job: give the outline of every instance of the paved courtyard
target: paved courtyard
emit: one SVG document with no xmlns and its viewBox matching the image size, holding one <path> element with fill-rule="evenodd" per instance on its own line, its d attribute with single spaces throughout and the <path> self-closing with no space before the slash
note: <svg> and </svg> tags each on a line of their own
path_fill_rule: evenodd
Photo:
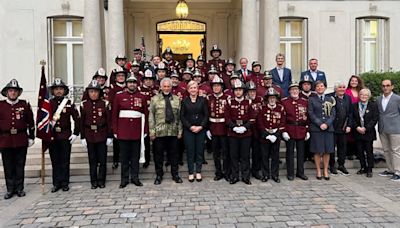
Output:
<svg viewBox="0 0 400 228">
<path fill-rule="evenodd" d="M 21 198 L 15 197 L 9 200 L 0 199 L 0 227 L 164 227 L 400 227 L 400 185 L 376 174 L 382 169 L 376 169 L 372 180 L 354 174 L 357 170 L 351 170 L 352 175 L 347 177 L 339 175 L 332 177 L 330 181 L 316 180 L 313 176 L 313 170 L 306 170 L 311 180 L 305 181 L 297 179 L 291 183 L 282 176 L 280 185 L 270 181 L 263 183 L 253 179 L 253 185 L 247 186 L 241 182 L 233 186 L 225 181 L 213 182 L 211 173 L 206 174 L 202 182 L 189 183 L 186 179 L 183 184 L 174 184 L 167 173 L 161 186 L 154 186 L 152 178 L 143 179 L 144 187 L 139 188 L 129 184 L 124 190 L 118 189 L 118 175 L 110 176 L 105 189 L 91 190 L 87 177 L 73 177 L 70 192 L 49 193 L 51 185 L 47 184 L 45 194 L 42 194 L 38 179 L 28 179 L 26 186 L 27 197 Z M 4 180 L 1 180 L 0 191 L 5 192 Z"/>
</svg>

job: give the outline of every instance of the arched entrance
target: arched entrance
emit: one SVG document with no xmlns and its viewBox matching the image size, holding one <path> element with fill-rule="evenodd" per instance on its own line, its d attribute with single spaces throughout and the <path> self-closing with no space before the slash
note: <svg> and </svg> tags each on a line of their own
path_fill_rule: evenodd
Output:
<svg viewBox="0 0 400 228">
<path fill-rule="evenodd" d="M 182 63 L 186 59 L 188 55 L 192 55 L 196 60 L 199 55 L 201 55 L 206 59 L 206 24 L 202 22 L 191 20 L 170 20 L 157 23 L 157 30 L 158 52 L 160 56 L 167 47 L 170 47 L 174 54 L 174 59 Z"/>
</svg>

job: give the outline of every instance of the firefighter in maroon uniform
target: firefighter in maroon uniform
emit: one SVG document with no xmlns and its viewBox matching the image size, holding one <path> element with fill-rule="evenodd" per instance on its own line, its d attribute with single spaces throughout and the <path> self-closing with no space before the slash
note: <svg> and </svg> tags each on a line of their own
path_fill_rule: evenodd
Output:
<svg viewBox="0 0 400 228">
<path fill-rule="evenodd" d="M 169 74 L 170 74 L 174 71 L 178 71 L 179 73 L 180 67 L 179 62 L 174 60 L 173 57 L 173 53 L 170 47 L 167 47 L 163 53 L 162 55 L 163 61 L 163 62 L 166 66 L 168 73 Z"/>
<path fill-rule="evenodd" d="M 264 97 L 264 104 L 258 114 L 257 119 L 257 124 L 260 135 L 261 148 L 262 160 L 262 182 L 267 182 L 271 177 L 276 183 L 280 183 L 279 174 L 279 152 L 280 146 L 281 134 L 284 130 L 285 122 L 285 111 L 282 105 L 278 104 L 279 94 L 274 88 L 270 87 Z"/>
<path fill-rule="evenodd" d="M 116 95 L 119 92 L 126 90 L 126 82 L 125 82 L 127 75 L 126 71 L 121 67 L 117 67 L 114 71 L 115 75 L 115 84 L 111 84 L 110 87 L 108 98 L 108 100 L 112 108 L 112 106 L 113 102 Z M 112 169 L 116 169 L 118 168 L 118 164 L 120 161 L 119 153 L 120 155 L 120 153 L 118 141 L 119 140 L 115 139 L 113 141 L 113 162 Z"/>
<path fill-rule="evenodd" d="M 201 81 L 203 77 L 201 73 L 198 69 L 195 69 L 195 71 L 193 75 L 193 80 L 197 82 L 199 86 L 199 96 L 207 97 L 208 95 L 212 93 L 212 90 L 207 83 L 201 83 Z"/>
<path fill-rule="evenodd" d="M 252 129 L 251 128 L 251 121 L 253 112 L 251 105 L 251 101 L 245 98 L 244 94 L 246 87 L 244 83 L 238 79 L 236 79 L 232 86 L 232 88 L 235 96 L 228 100 L 228 105 L 226 106 L 225 115 L 226 124 L 228 128 L 228 133 L 230 153 L 231 163 L 231 177 L 230 184 L 236 184 L 239 180 L 239 162 L 240 164 L 242 180 L 245 184 L 250 185 L 250 149 Z"/>
<path fill-rule="evenodd" d="M 144 137 L 148 134 L 145 130 L 145 126 L 147 126 L 148 114 L 147 98 L 139 92 L 137 80 L 134 76 L 130 76 L 126 81 L 127 85 L 127 91 L 122 91 L 117 94 L 112 107 L 112 126 L 114 137 L 118 139 L 120 148 L 121 158 L 121 179 L 120 188 L 125 188 L 129 182 L 129 178 L 133 184 L 137 186 L 143 186 L 139 179 L 139 163 L 145 163 L 144 150 Z"/>
<path fill-rule="evenodd" d="M 106 84 L 108 77 L 106 74 L 106 72 L 103 68 L 99 68 L 96 72 L 92 78 L 92 80 L 97 80 L 98 84 L 100 87 L 102 91 L 102 93 L 100 93 L 101 97 L 101 98 L 108 99 L 109 88 Z M 88 94 L 86 89 L 84 92 L 81 100 L 87 100 L 88 98 Z"/>
<path fill-rule="evenodd" d="M 25 196 L 24 187 L 24 180 L 25 164 L 27 152 L 27 148 L 33 145 L 35 136 L 33 131 L 35 130 L 32 110 L 30 105 L 27 101 L 19 99 L 19 97 L 23 90 L 19 85 L 17 80 L 13 79 L 2 89 L 1 94 L 7 98 L 4 100 L 0 101 L 0 150 L 2 158 L 7 191 L 3 199 L 10 199 L 15 194 L 19 197 Z"/>
<path fill-rule="evenodd" d="M 261 73 L 261 64 L 255 60 L 252 64 L 252 70 L 249 76 L 246 78 L 247 82 L 249 81 L 253 81 L 256 85 L 258 87 L 262 86 L 262 82 L 265 74 Z"/>
<path fill-rule="evenodd" d="M 49 151 L 52 164 L 53 178 L 53 187 L 51 192 L 57 192 L 61 187 L 63 191 L 69 191 L 70 169 L 71 146 L 79 135 L 80 131 L 80 120 L 79 113 L 74 103 L 66 97 L 69 92 L 68 86 L 59 78 L 56 78 L 50 88 L 51 89 L 51 93 L 54 97 L 50 101 L 53 113 L 53 118 L 52 122 L 53 128 L 53 134 L 54 140 L 50 143 Z M 71 132 L 71 116 L 74 122 L 74 130 Z"/>
<path fill-rule="evenodd" d="M 225 66 L 225 71 L 220 73 L 221 77 L 222 78 L 224 82 L 225 88 L 231 88 L 231 84 L 230 82 L 231 76 L 235 74 L 235 69 L 236 65 L 233 60 L 232 58 L 229 58 L 227 62 L 226 62 L 224 66 Z"/>
<path fill-rule="evenodd" d="M 161 80 L 168 76 L 168 69 L 166 65 L 162 62 L 160 63 L 159 63 L 157 67 L 154 71 L 156 75 L 155 76 L 154 87 L 159 88 Z"/>
<path fill-rule="evenodd" d="M 211 81 L 212 89 L 212 94 L 208 95 L 208 107 L 210 116 L 209 119 L 209 130 L 205 133 L 210 141 L 211 139 L 211 149 L 213 156 L 215 167 L 216 170 L 214 180 L 218 181 L 224 178 L 228 181 L 230 180 L 230 159 L 228 149 L 227 135 L 227 131 L 225 119 L 225 110 L 227 103 L 227 101 L 230 97 L 223 92 L 223 88 L 224 84 L 222 79 L 217 76 Z"/>
<path fill-rule="evenodd" d="M 178 86 L 184 90 L 186 91 L 187 90 L 187 86 L 188 82 L 192 80 L 193 74 L 193 72 L 188 68 L 187 68 L 183 71 L 182 76 L 182 80 Z"/>
<path fill-rule="evenodd" d="M 130 71 L 131 75 L 135 76 L 137 79 L 140 85 L 141 83 L 142 85 L 142 81 L 143 73 L 144 72 L 140 71 L 140 65 L 136 60 L 135 58 L 131 63 L 131 66 Z"/>
<path fill-rule="evenodd" d="M 260 174 L 261 168 L 261 160 L 262 162 L 261 151 L 259 141 L 259 137 L 258 130 L 256 124 L 256 120 L 257 114 L 261 108 L 261 107 L 263 103 L 263 98 L 259 96 L 257 96 L 256 91 L 256 84 L 252 81 L 250 81 L 246 83 L 247 91 L 246 99 L 252 100 L 251 101 L 252 109 L 253 109 L 255 113 L 254 114 L 252 120 L 251 118 L 252 128 L 251 151 L 251 161 L 252 159 L 251 166 L 251 170 L 252 176 L 256 179 L 260 180 L 262 178 Z"/>
<path fill-rule="evenodd" d="M 139 87 L 138 88 L 138 89 L 142 95 L 146 97 L 147 103 L 148 101 L 147 105 L 150 105 L 150 101 L 152 97 L 158 94 L 158 89 L 154 86 L 154 82 L 156 78 L 156 77 L 153 72 L 149 69 L 148 69 L 144 71 L 143 81 L 143 85 Z M 149 166 L 151 157 L 150 144 L 150 139 L 149 135 L 147 135 L 144 140 L 145 140 L 145 163 L 143 164 L 143 168 L 147 168 Z M 146 124 L 145 129 L 146 127 L 146 132 L 148 131 L 148 127 Z M 159 66 L 162 64 L 160 62 Z M 159 70 L 158 68 L 155 70 Z"/>
<path fill-rule="evenodd" d="M 170 76 L 172 83 L 172 94 L 177 95 L 180 99 L 181 101 L 186 95 L 186 91 L 178 85 L 180 84 L 179 77 L 178 73 L 175 71 L 173 71 Z"/>
<path fill-rule="evenodd" d="M 307 101 L 309 97 L 316 96 L 316 92 L 312 90 L 313 86 L 313 82 L 309 75 L 307 73 L 300 82 L 299 84 L 300 88 L 300 97 L 306 99 Z M 314 154 L 310 152 L 310 140 L 306 140 L 305 142 L 304 155 L 304 161 L 314 161 Z"/>
<path fill-rule="evenodd" d="M 212 47 L 211 51 L 210 49 L 210 54 L 212 58 L 213 59 L 209 60 L 207 66 L 209 70 L 212 64 L 213 65 L 218 69 L 219 73 L 223 72 L 224 64 L 225 64 L 225 60 L 221 59 L 222 52 L 220 48 L 215 44 Z"/>
<path fill-rule="evenodd" d="M 269 88 L 271 87 L 275 89 L 280 95 L 280 97 L 283 97 L 283 91 L 279 86 L 272 84 L 272 75 L 268 72 L 267 71 L 264 75 L 262 84 L 263 86 L 258 87 L 257 90 L 257 95 L 260 96 L 264 96 L 268 89 Z"/>
<path fill-rule="evenodd" d="M 205 60 L 203 56 L 201 55 L 199 55 L 196 62 L 196 68 L 199 69 L 203 77 L 202 78 L 201 82 L 204 82 L 208 80 L 207 75 L 207 69 Z"/>
<path fill-rule="evenodd" d="M 118 55 L 117 55 L 115 59 L 115 63 L 117 64 L 117 67 L 111 71 L 110 76 L 110 85 L 115 84 L 116 82 L 116 73 L 120 71 L 119 67 L 123 68 L 123 69 L 127 74 L 130 70 L 126 68 L 127 61 L 127 57 L 124 55 L 120 54 Z"/>
<path fill-rule="evenodd" d="M 99 83 L 95 80 L 93 80 L 86 89 L 88 95 L 88 99 L 82 101 L 80 109 L 81 117 L 80 125 L 81 131 L 81 142 L 86 148 L 87 146 L 90 170 L 91 189 L 101 188 L 105 188 L 107 157 L 107 146 L 112 144 L 111 115 L 111 106 L 109 106 L 109 102 L 101 98 L 102 89 Z"/>
<path fill-rule="evenodd" d="M 309 139 L 310 135 L 308 131 L 309 120 L 308 119 L 308 102 L 305 98 L 300 98 L 299 94 L 300 92 L 299 88 L 299 84 L 293 82 L 289 87 L 289 97 L 282 98 L 281 102 L 285 109 L 286 115 L 286 119 L 285 130 L 282 134 L 283 139 L 286 141 L 286 155 L 287 173 L 287 177 L 290 181 L 294 180 L 294 149 L 296 146 L 297 162 L 297 168 L 296 177 L 305 180 L 309 179 L 304 173 L 304 142 Z"/>
</svg>

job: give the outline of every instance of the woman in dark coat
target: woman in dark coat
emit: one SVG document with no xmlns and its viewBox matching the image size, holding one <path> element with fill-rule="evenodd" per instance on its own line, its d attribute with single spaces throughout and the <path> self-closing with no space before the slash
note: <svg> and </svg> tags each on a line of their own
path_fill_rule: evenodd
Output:
<svg viewBox="0 0 400 228">
<path fill-rule="evenodd" d="M 317 171 L 316 178 L 321 181 L 322 177 L 320 168 L 321 156 L 323 157 L 324 171 L 323 176 L 325 180 L 329 180 L 328 168 L 329 164 L 330 154 L 334 152 L 334 128 L 333 123 L 335 119 L 336 112 L 334 107 L 335 103 L 335 99 L 332 97 L 324 94 L 326 88 L 324 82 L 320 81 L 316 81 L 315 86 L 316 96 L 310 97 L 308 105 L 308 111 L 311 122 L 310 129 L 311 138 L 310 147 L 310 152 L 314 153 L 314 158 L 316 166 Z"/>
<path fill-rule="evenodd" d="M 360 161 L 361 169 L 356 173 L 360 175 L 365 173 L 367 177 L 372 177 L 372 169 L 374 165 L 373 148 L 373 141 L 377 139 L 376 134 L 375 126 L 379 119 L 379 114 L 378 107 L 375 102 L 369 101 L 371 94 L 370 89 L 362 89 L 359 93 L 359 102 L 353 104 L 354 122 L 354 134 L 356 142 L 358 154 Z"/>
</svg>

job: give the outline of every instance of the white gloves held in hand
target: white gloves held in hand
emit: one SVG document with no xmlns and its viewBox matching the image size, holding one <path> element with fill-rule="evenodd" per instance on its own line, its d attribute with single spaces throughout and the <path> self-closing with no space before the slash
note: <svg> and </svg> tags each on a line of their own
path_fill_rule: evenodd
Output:
<svg viewBox="0 0 400 228">
<path fill-rule="evenodd" d="M 86 139 L 81 139 L 81 144 L 86 147 L 87 147 L 87 143 Z"/>
<path fill-rule="evenodd" d="M 76 139 L 77 139 L 77 135 L 72 134 L 69 138 L 70 144 L 73 144 Z"/>
<path fill-rule="evenodd" d="M 207 138 L 210 140 L 212 140 L 212 135 L 209 129 L 206 133 Z"/>
<path fill-rule="evenodd" d="M 107 146 L 109 146 L 113 144 L 113 139 L 111 138 L 107 138 L 106 143 Z"/>
<path fill-rule="evenodd" d="M 33 146 L 35 142 L 34 143 L 34 139 L 28 139 L 28 147 L 29 147 Z"/>
<path fill-rule="evenodd" d="M 233 130 L 234 131 L 239 134 L 242 134 L 248 130 L 243 126 L 240 127 L 234 127 Z"/>
<path fill-rule="evenodd" d="M 265 137 L 267 138 L 266 139 L 270 141 L 271 143 L 275 143 L 277 139 L 278 138 L 274 135 L 269 135 Z"/>
<path fill-rule="evenodd" d="M 305 140 L 307 141 L 310 137 L 310 133 L 308 131 L 306 134 Z"/>
<path fill-rule="evenodd" d="M 288 133 L 287 132 L 283 132 L 282 135 L 283 139 L 286 141 L 290 140 L 290 137 Z"/>
</svg>

